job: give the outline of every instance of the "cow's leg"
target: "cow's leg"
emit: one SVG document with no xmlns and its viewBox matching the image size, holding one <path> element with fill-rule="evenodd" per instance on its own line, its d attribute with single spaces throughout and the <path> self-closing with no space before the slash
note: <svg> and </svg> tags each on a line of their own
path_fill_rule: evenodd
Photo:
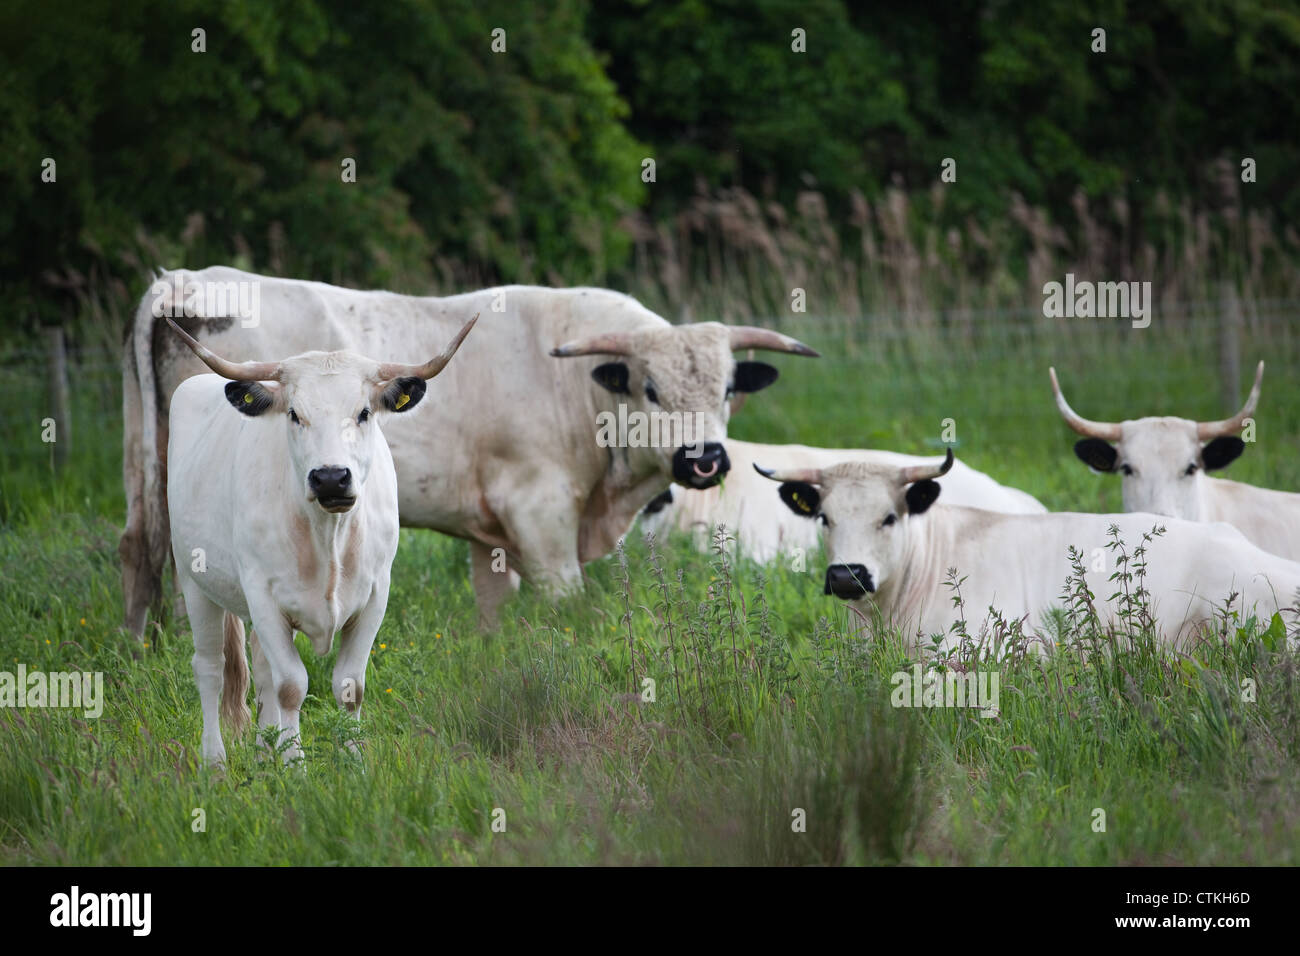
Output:
<svg viewBox="0 0 1300 956">
<path fill-rule="evenodd" d="M 504 554 L 494 554 L 495 548 L 477 541 L 470 541 L 472 581 L 479 611 L 479 625 L 485 629 L 494 629 L 498 625 L 501 606 L 519 586 L 519 576 L 507 566 Z"/>
<path fill-rule="evenodd" d="M 269 662 L 261 647 L 256 628 L 252 628 L 249 635 L 255 696 L 258 717 L 259 743 L 265 750 L 266 745 L 262 732 L 268 727 L 280 727 L 280 709 L 274 692 Z"/>
<path fill-rule="evenodd" d="M 308 677 L 306 669 L 293 642 L 293 632 L 270 596 L 264 593 L 252 594 L 246 590 L 253 626 L 258 634 L 258 645 L 265 658 L 269 681 L 262 680 L 258 699 L 265 699 L 263 687 L 268 687 L 278 706 L 278 724 L 280 732 L 275 742 L 279 747 L 287 738 L 290 742 L 283 754 L 286 764 L 303 757 L 299 731 L 300 709 L 308 690 Z"/>
<path fill-rule="evenodd" d="M 142 515 L 128 506 L 128 522 L 119 544 L 119 553 L 122 570 L 124 609 L 124 628 L 138 640 L 142 640 L 148 609 L 153 600 L 153 585 L 145 553 L 147 548 Z"/>
<path fill-rule="evenodd" d="M 332 689 L 339 706 L 352 715 L 359 723 L 361 707 L 364 699 L 365 673 L 371 649 L 385 614 L 389 589 L 389 580 L 376 581 L 370 601 L 340 632 L 337 658 L 332 679 Z M 347 742 L 353 753 L 359 751 L 356 737 Z"/>
<path fill-rule="evenodd" d="M 220 730 L 219 710 L 224 683 L 224 610 L 205 596 L 193 581 L 185 579 L 183 583 L 195 650 L 192 660 L 192 668 L 200 696 L 203 717 L 202 756 L 209 765 L 225 763 L 226 753 Z"/>
<path fill-rule="evenodd" d="M 510 511 L 502 517 L 510 540 L 516 542 L 521 573 L 525 578 L 551 596 L 557 598 L 581 591 L 583 579 L 578 553 L 578 535 L 580 520 L 579 501 L 552 492 L 512 501 Z"/>
</svg>

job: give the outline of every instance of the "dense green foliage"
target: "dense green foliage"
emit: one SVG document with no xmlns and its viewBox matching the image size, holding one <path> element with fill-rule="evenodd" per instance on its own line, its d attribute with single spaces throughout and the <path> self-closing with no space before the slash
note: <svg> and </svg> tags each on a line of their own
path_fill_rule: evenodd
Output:
<svg viewBox="0 0 1300 956">
<path fill-rule="evenodd" d="M 1080 217 L 1079 201 L 1101 201 L 1101 225 L 1116 232 L 1105 267 L 1122 271 L 1150 240 L 1196 231 L 1182 210 L 1240 218 L 1243 208 L 1267 213 L 1261 228 L 1279 236 L 1300 211 L 1300 14 L 1289 4 L 1234 2 L 1103 4 L 1091 12 L 1069 2 L 1011 4 L 981 0 L 882 7 L 831 0 L 562 0 L 538 6 L 489 0 L 403 0 L 377 5 L 328 0 L 112 3 L 107 0 L 15 0 L 0 7 L 0 174 L 7 200 L 0 212 L 0 279 L 8 293 L 4 327 L 65 319 L 84 304 L 77 291 L 96 278 L 123 279 L 134 296 L 148 267 L 226 263 L 346 283 L 418 290 L 513 280 L 628 285 L 630 236 L 621 217 L 644 205 L 654 223 L 667 222 L 697 196 L 733 186 L 791 207 L 810 186 L 824 194 L 833 227 L 848 233 L 867 224 L 859 194 L 874 202 L 891 183 L 920 198 L 926 226 L 990 229 L 1016 194 L 1064 231 L 1051 247 L 1091 241 L 1094 224 Z M 945 156 L 956 160 L 957 182 L 926 200 Z M 1204 266 L 1232 273 L 1231 255 L 1211 249 Z M 1243 157 L 1257 160 L 1257 183 L 1239 183 Z M 57 161 L 57 182 L 41 182 L 44 158 Z M 341 181 L 345 157 L 356 159 L 356 183 Z M 194 28 L 206 30 L 206 53 L 192 52 Z M 641 181 L 645 158 L 657 162 L 654 183 Z M 1092 51 L 1096 27 L 1106 29 L 1106 52 Z M 496 28 L 505 30 L 505 52 L 491 48 Z M 1300 256 L 1294 233 L 1282 240 L 1292 258 Z M 1001 252 L 1019 260 L 1028 239 Z M 799 29 L 807 52 L 791 49 Z"/>
</svg>

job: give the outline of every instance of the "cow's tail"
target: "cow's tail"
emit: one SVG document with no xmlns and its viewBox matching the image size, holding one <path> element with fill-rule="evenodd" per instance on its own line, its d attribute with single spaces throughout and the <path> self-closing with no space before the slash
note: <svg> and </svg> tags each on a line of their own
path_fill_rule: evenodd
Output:
<svg viewBox="0 0 1300 956">
<path fill-rule="evenodd" d="M 234 734 L 241 734 L 250 726 L 251 714 L 247 699 L 250 683 L 249 667 L 245 650 L 245 633 L 242 619 L 226 611 L 223 618 L 224 646 L 224 675 L 220 714 Z"/>
<path fill-rule="evenodd" d="M 159 443 L 160 421 L 153 352 L 155 286 L 144 293 L 137 309 L 123 353 L 123 402 L 124 420 L 123 443 L 123 470 L 127 504 L 127 523 L 119 548 L 122 564 L 126 628 L 138 638 L 142 635 L 147 608 L 161 596 L 161 576 L 168 552 L 168 529 L 166 511 L 163 451 Z"/>
</svg>

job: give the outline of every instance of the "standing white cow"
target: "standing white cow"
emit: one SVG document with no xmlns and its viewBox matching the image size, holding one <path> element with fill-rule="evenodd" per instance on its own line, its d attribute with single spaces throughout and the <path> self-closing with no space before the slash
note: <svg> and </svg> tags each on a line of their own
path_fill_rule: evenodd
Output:
<svg viewBox="0 0 1300 956">
<path fill-rule="evenodd" d="M 1123 507 L 1126 512 L 1140 511 L 1195 521 L 1230 523 L 1259 547 L 1292 560 L 1300 560 L 1300 495 L 1208 476 L 1207 472 L 1224 468 L 1240 455 L 1246 445 L 1238 435 L 1254 412 L 1259 399 L 1264 363 L 1258 362 L 1254 384 L 1244 407 L 1230 419 L 1204 423 L 1176 417 L 1149 417 L 1115 423 L 1090 421 L 1074 413 L 1061 392 L 1054 368 L 1048 369 L 1057 408 L 1069 427 L 1085 437 L 1076 443 L 1075 451 L 1080 460 L 1099 472 L 1120 473 Z"/>
<path fill-rule="evenodd" d="M 204 370 L 189 352 L 159 333 L 158 315 L 182 313 L 176 320 L 201 342 L 231 358 L 294 355 L 310 349 L 346 349 L 386 360 L 430 352 L 459 328 L 459 316 L 481 312 L 480 326 L 456 362 L 428 389 L 441 414 L 396 418 L 387 433 L 397 472 L 401 523 L 469 539 L 474 584 L 483 618 L 490 623 L 511 588 L 511 569 L 558 595 L 580 587 L 583 564 L 609 553 L 645 505 L 672 480 L 701 489 L 717 482 L 730 468 L 724 448 L 730 396 L 767 387 L 778 371 L 765 363 L 733 360 L 732 351 L 755 348 L 815 356 L 813 349 L 771 330 L 710 322 L 674 326 L 623 294 L 599 289 L 555 289 L 509 286 L 449 297 L 416 297 L 262 276 L 219 267 L 163 275 L 140 303 L 124 362 L 124 473 L 128 510 L 121 546 L 127 629 L 140 635 L 149 604 L 158 597 L 166 549 L 166 516 L 162 503 L 167 482 L 166 401 L 182 380 Z M 639 428 L 635 423 L 672 417 L 691 423 L 683 441 L 675 428 Z"/>
<path fill-rule="evenodd" d="M 781 556 L 817 550 L 820 525 L 798 518 L 781 505 L 767 483 L 754 472 L 753 465 L 759 462 L 778 471 L 794 467 L 828 467 L 841 462 L 852 461 L 899 468 L 919 465 L 929 460 L 917 456 L 881 450 L 819 448 L 801 445 L 772 445 L 751 443 L 729 438 L 726 445 L 733 469 L 723 485 L 690 493 L 674 485 L 646 506 L 639 525 L 660 538 L 672 529 L 692 532 L 699 550 L 709 550 L 713 529 L 721 523 L 735 539 L 740 554 L 765 564 Z M 1004 513 L 1043 514 L 1047 509 L 1028 493 L 1000 484 L 987 475 L 957 460 L 941 481 L 945 502 Z"/>
<path fill-rule="evenodd" d="M 1211 621 L 1230 595 L 1237 594 L 1234 609 L 1269 617 L 1281 609 L 1294 619 L 1294 600 L 1300 585 L 1300 565 L 1259 549 L 1229 525 L 1196 523 L 1141 513 L 1117 515 L 1064 513 L 1009 515 L 961 507 L 933 506 L 941 488 L 936 481 L 952 464 L 951 451 L 943 463 L 904 469 L 850 461 L 829 467 L 760 472 L 781 484 L 778 494 L 794 512 L 826 524 L 828 563 L 824 592 L 861 605 L 870 600 L 907 639 L 943 636 L 939 649 L 950 650 L 961 638 L 952 628 L 964 615 L 970 637 L 977 638 L 987 609 L 994 606 L 1008 622 L 1021 620 L 1026 635 L 1041 631 L 1048 611 L 1062 603 L 1061 595 L 1072 572 L 1067 553 L 1070 545 L 1084 552 L 1087 587 L 1098 596 L 1097 609 L 1104 623 L 1116 623 L 1118 611 L 1103 598 L 1118 589 L 1109 579 L 1114 567 L 1094 569 L 1093 554 L 1110 543 L 1109 528 L 1114 525 L 1130 551 L 1158 524 L 1167 530 L 1147 544 L 1145 585 L 1162 640 L 1172 647 L 1182 643 Z M 946 571 L 955 567 L 965 610 L 955 608 Z"/>
<path fill-rule="evenodd" d="M 245 655 L 243 619 L 253 622 L 253 666 L 260 727 L 276 727 L 289 738 L 285 759 L 300 757 L 299 712 L 307 691 L 307 672 L 292 642 L 295 631 L 306 634 L 318 654 L 328 653 L 337 632 L 340 643 L 332 686 L 338 704 L 359 719 L 369 652 L 386 610 L 391 566 L 398 544 L 398 491 L 393 461 L 377 420 L 388 413 L 405 413 L 416 407 L 426 392 L 426 381 L 440 373 L 475 323 L 471 318 L 440 355 L 420 367 L 377 362 L 350 352 L 311 352 L 273 362 L 232 363 L 205 348 L 168 319 L 188 347 L 216 374 L 190 377 L 175 390 L 170 407 L 170 477 L 167 492 L 172 550 L 194 638 L 193 668 L 203 709 L 202 754 L 210 764 L 225 761 L 218 711 L 240 732 L 247 724 L 248 663 Z"/>
</svg>

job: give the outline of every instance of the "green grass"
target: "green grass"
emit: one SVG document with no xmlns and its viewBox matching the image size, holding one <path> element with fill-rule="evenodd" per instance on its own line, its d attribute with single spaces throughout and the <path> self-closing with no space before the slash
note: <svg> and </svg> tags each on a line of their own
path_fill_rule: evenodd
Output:
<svg viewBox="0 0 1300 956">
<path fill-rule="evenodd" d="M 843 608 L 822 594 L 818 560 L 804 573 L 725 562 L 673 540 L 653 552 L 633 535 L 624 553 L 590 565 L 587 593 L 556 607 L 524 589 L 497 633 L 478 632 L 464 543 L 420 531 L 403 531 L 388 613 L 369 670 L 361 758 L 342 746 L 352 731 L 328 695 L 332 655 L 318 659 L 299 638 L 313 693 L 302 710 L 305 762 L 294 769 L 261 759 L 252 739 L 228 740 L 229 766 L 220 774 L 198 768 L 200 716 L 184 619 L 154 629 L 140 657 L 117 631 L 121 613 L 116 545 L 123 517 L 116 399 L 102 382 L 76 390 L 80 426 L 64 473 L 53 474 L 35 416 L 7 412 L 0 425 L 10 453 L 0 484 L 0 669 L 103 671 L 107 705 L 97 721 L 61 710 L 0 710 L 0 860 L 11 864 L 720 863 L 797 864 L 1292 864 L 1300 862 L 1300 681 L 1294 656 L 1270 650 L 1245 627 L 1179 661 L 1142 647 L 1098 657 L 1068 645 L 1053 657 L 1001 663 L 1001 714 L 890 707 L 891 675 L 910 663 L 895 635 L 861 639 Z M 737 438 L 926 451 L 936 448 L 943 418 L 953 418 L 965 460 L 1063 510 L 1118 508 L 1118 481 L 1091 475 L 1069 451 L 1073 438 L 1052 409 L 1045 366 L 1055 363 L 1074 408 L 1094 419 L 1149 413 L 1222 417 L 1213 341 L 1204 335 L 1089 329 L 1069 337 L 1047 332 L 963 343 L 923 334 L 881 340 L 828 323 L 797 330 L 827 355 L 819 362 L 777 357 L 784 379 L 751 400 L 732 426 Z M 1243 360 L 1268 359 L 1258 440 L 1230 470 L 1233 477 L 1281 488 L 1300 488 L 1298 350 L 1286 331 L 1244 343 Z M 644 678 L 654 679 L 655 702 L 641 700 Z M 1242 680 L 1255 681 L 1255 701 L 1242 701 Z M 492 831 L 494 809 L 504 810 L 505 832 Z M 1106 832 L 1094 832 L 1094 810 L 1105 810 Z M 206 830 L 194 831 L 195 809 L 204 810 Z M 791 830 L 800 809 L 807 829 Z"/>
</svg>

